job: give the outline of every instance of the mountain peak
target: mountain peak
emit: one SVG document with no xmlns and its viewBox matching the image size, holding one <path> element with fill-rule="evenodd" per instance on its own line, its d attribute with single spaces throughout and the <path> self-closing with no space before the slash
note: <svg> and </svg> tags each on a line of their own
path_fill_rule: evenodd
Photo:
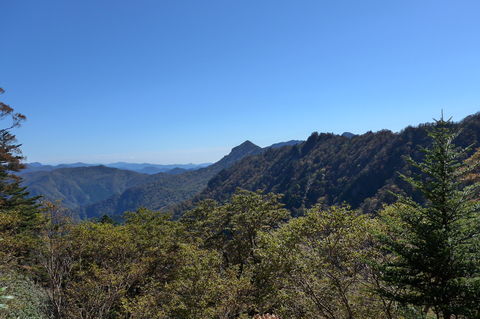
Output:
<svg viewBox="0 0 480 319">
<path fill-rule="evenodd" d="M 350 138 L 348 139 L 355 137 L 353 136 L 357 136 L 356 135 L 350 132 L 345 132 L 342 134 L 340 135 L 347 138 Z"/>
<path fill-rule="evenodd" d="M 264 150 L 247 139 L 246 141 L 235 147 L 231 151 L 228 155 L 224 156 L 221 160 L 211 166 L 226 168 L 230 166 L 234 163 L 243 158 L 247 156 L 259 154 Z"/>
<path fill-rule="evenodd" d="M 261 152 L 262 148 L 256 145 L 247 139 L 246 141 L 239 145 L 233 148 L 232 148 L 231 152 L 226 156 L 237 158 L 252 154 L 257 154 Z"/>
<path fill-rule="evenodd" d="M 254 147 L 258 147 L 258 146 L 254 144 L 254 143 L 249 140 L 245 140 L 245 141 L 237 146 L 238 147 L 244 147 L 248 146 L 249 147 L 253 146 Z"/>
</svg>

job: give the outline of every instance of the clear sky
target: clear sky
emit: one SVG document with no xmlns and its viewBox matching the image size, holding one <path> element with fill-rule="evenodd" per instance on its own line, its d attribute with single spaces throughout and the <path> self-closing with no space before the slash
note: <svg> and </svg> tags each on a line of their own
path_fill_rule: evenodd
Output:
<svg viewBox="0 0 480 319">
<path fill-rule="evenodd" d="M 29 119 L 16 133 L 28 160 L 49 163 L 84 161 L 105 163 L 115 161 L 173 163 L 216 161 L 232 147 L 248 139 L 261 146 L 292 139 L 305 139 L 313 131 L 341 133 L 347 131 L 358 133 L 386 128 L 397 131 L 408 125 L 426 122 L 439 115 L 441 108 L 456 121 L 480 110 L 480 1 L 446 0 L 378 1 L 362 0 L 134 0 L 0 0 L 0 86 L 7 91 L 0 99 L 26 115 Z"/>
</svg>

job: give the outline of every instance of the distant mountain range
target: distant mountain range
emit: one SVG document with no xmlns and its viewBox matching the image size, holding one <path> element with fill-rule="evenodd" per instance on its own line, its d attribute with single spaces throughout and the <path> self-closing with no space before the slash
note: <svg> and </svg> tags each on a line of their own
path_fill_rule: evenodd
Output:
<svg viewBox="0 0 480 319">
<path fill-rule="evenodd" d="M 53 170 L 49 170 L 28 172 L 21 175 L 23 179 L 23 185 L 28 187 L 29 192 L 33 195 L 42 195 L 45 199 L 53 201 L 61 200 L 63 206 L 72 209 L 77 209 L 82 206 L 106 199 L 114 194 L 120 193 L 131 187 L 145 182 L 152 175 L 143 174 L 127 170 L 123 170 L 102 166 L 86 166 L 82 167 L 61 168 Z"/>
<path fill-rule="evenodd" d="M 249 141 L 247 141 L 232 149 L 230 153 L 217 162 L 207 167 L 175 175 L 161 173 L 151 176 L 146 182 L 125 190 L 123 193 L 114 195 L 106 200 L 81 208 L 80 216 L 90 218 L 105 214 L 116 216 L 126 211 L 132 211 L 141 207 L 145 207 L 154 210 L 159 210 L 168 208 L 187 200 L 193 197 L 206 187 L 209 180 L 222 170 L 231 166 L 243 158 L 261 153 L 263 149 Z"/>
<path fill-rule="evenodd" d="M 45 199 L 53 201 L 60 200 L 62 205 L 72 210 L 82 218 L 98 217 L 105 214 L 112 215 L 119 215 L 125 211 L 134 210 L 140 207 L 145 207 L 156 210 L 166 208 L 192 198 L 207 186 L 208 181 L 220 171 L 233 165 L 244 157 L 259 154 L 267 149 L 281 147 L 281 144 L 293 145 L 302 141 L 292 141 L 275 144 L 264 149 L 251 142 L 247 141 L 232 149 L 230 153 L 214 164 L 157 165 L 151 164 L 114 163 L 108 165 L 95 165 L 82 163 L 62 164 L 54 166 L 37 163 L 29 163 L 26 170 L 22 171 L 23 185 L 27 186 L 32 195 L 42 195 Z M 155 170 L 163 170 L 163 172 L 152 174 Z"/>
<path fill-rule="evenodd" d="M 410 156 L 416 159 L 421 158 L 420 147 L 429 146 L 430 140 L 427 135 L 428 123 L 415 127 L 408 127 L 398 133 L 385 130 L 357 135 L 347 132 L 340 135 L 328 133 L 314 133 L 305 141 L 288 141 L 262 148 L 248 141 L 232 149 L 230 153 L 214 164 L 193 170 L 183 171 L 192 167 L 178 167 L 170 171 L 153 174 L 145 174 L 122 169 L 98 166 L 75 167 L 33 172 L 22 174 L 24 182 L 33 195 L 42 195 L 51 200 L 59 199 L 82 218 L 98 217 L 104 215 L 119 216 L 124 212 L 144 207 L 155 210 L 171 210 L 178 216 L 202 199 L 210 198 L 222 202 L 226 200 L 239 188 L 285 194 L 282 201 L 295 215 L 302 215 L 304 210 L 318 203 L 329 205 L 346 203 L 365 212 L 374 212 L 384 204 L 394 200 L 390 192 L 404 191 L 413 196 L 417 196 L 399 177 L 398 172 L 409 173 L 411 169 L 403 157 Z M 480 147 L 480 113 L 468 117 L 454 125 L 462 130 L 455 142 L 462 146 Z"/>
<path fill-rule="evenodd" d="M 21 172 L 22 174 L 40 171 L 51 171 L 62 168 L 92 167 L 93 166 L 103 166 L 127 170 L 145 174 L 155 174 L 163 172 L 172 174 L 176 174 L 190 170 L 193 170 L 205 167 L 211 165 L 211 163 L 193 164 L 171 164 L 165 165 L 161 164 L 141 163 L 135 163 L 119 162 L 107 164 L 91 164 L 79 162 L 67 164 L 49 165 L 42 164 L 38 162 L 34 162 L 30 163 L 26 163 L 26 168 Z"/>
</svg>

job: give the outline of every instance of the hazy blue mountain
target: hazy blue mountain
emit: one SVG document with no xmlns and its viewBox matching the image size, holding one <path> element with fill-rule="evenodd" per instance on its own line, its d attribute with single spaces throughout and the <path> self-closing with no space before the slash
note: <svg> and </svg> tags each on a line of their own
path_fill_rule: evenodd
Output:
<svg viewBox="0 0 480 319">
<path fill-rule="evenodd" d="M 174 168 L 166 172 L 166 173 L 174 175 L 180 174 L 184 173 L 188 171 L 190 171 L 193 169 L 188 169 L 180 168 L 176 167 L 178 168 Z"/>
<path fill-rule="evenodd" d="M 156 174 L 162 172 L 168 173 L 172 170 L 172 174 L 178 174 L 179 171 L 174 169 L 193 170 L 205 167 L 212 163 L 190 164 L 162 164 L 140 163 L 135 163 L 119 162 L 107 164 L 94 164 L 78 162 L 76 163 L 52 165 L 45 164 L 45 165 L 38 162 L 33 162 L 31 163 L 26 163 L 26 168 L 19 173 L 22 174 L 39 171 L 52 171 L 61 168 L 87 167 L 98 166 L 100 165 L 113 168 L 133 171 L 145 174 Z"/>
<path fill-rule="evenodd" d="M 54 166 L 37 163 L 29 163 L 29 171 L 23 173 L 24 183 L 33 195 L 44 195 L 47 200 L 62 200 L 65 206 L 76 211 L 83 217 L 94 217 L 106 214 L 113 215 L 119 215 L 126 211 L 144 207 L 157 210 L 175 206 L 192 198 L 203 190 L 213 177 L 234 165 L 245 158 L 274 150 L 280 150 L 301 145 L 302 141 L 293 140 L 274 144 L 263 149 L 248 140 L 233 148 L 230 153 L 217 162 L 208 166 L 208 164 L 159 165 L 144 163 L 130 163 L 120 162 L 109 164 L 117 167 L 97 166 L 83 163 L 65 164 Z M 163 172 L 154 173 L 158 170 L 164 170 Z M 64 167 L 66 166 L 81 166 L 79 167 Z"/>
<path fill-rule="evenodd" d="M 98 166 L 98 164 L 89 164 L 80 162 L 67 164 L 50 165 L 46 164 L 45 165 L 38 162 L 33 162 L 31 163 L 26 163 L 26 168 L 21 171 L 20 174 L 31 173 L 29 172 L 46 171 L 51 171 L 56 169 L 65 168 L 85 167 Z"/>
<path fill-rule="evenodd" d="M 28 191 L 33 195 L 42 195 L 46 199 L 52 201 L 61 200 L 63 206 L 71 209 L 75 209 L 107 198 L 115 194 L 121 193 L 125 190 L 136 185 L 146 182 L 150 175 L 137 173 L 132 171 L 113 168 L 102 166 L 91 166 L 87 167 L 83 167 L 61 168 L 50 171 L 39 171 L 29 172 L 22 175 L 23 181 L 23 185 L 28 187 Z"/>
<path fill-rule="evenodd" d="M 118 162 L 114 163 L 106 164 L 105 166 L 134 171 L 141 173 L 150 174 L 155 174 L 163 172 L 168 172 L 175 169 L 193 170 L 205 167 L 211 165 L 211 163 L 191 164 L 193 163 L 187 164 L 162 164 L 140 163 L 135 163 Z"/>
<path fill-rule="evenodd" d="M 150 176 L 146 183 L 139 184 L 124 191 L 122 194 L 114 195 L 103 201 L 87 206 L 82 209 L 82 216 L 91 217 L 97 217 L 105 214 L 112 215 L 119 215 L 126 211 L 130 211 L 135 210 L 140 207 L 144 207 L 155 210 L 163 209 L 182 202 L 191 198 L 204 189 L 210 179 L 224 169 L 230 167 L 238 161 L 249 156 L 259 154 L 265 150 L 249 141 L 245 142 L 232 149 L 230 153 L 217 162 L 207 167 L 178 174 L 171 174 L 161 173 Z"/>
</svg>

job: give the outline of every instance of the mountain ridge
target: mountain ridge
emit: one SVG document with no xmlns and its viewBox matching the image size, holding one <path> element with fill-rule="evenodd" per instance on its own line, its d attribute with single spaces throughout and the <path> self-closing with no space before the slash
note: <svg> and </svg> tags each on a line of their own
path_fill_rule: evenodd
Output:
<svg viewBox="0 0 480 319">
<path fill-rule="evenodd" d="M 26 168 L 20 172 L 20 175 L 33 172 L 42 171 L 51 171 L 62 168 L 90 167 L 95 166 L 102 166 L 132 171 L 140 173 L 150 174 L 154 174 L 162 172 L 166 172 L 167 173 L 173 170 L 177 171 L 177 169 L 192 170 L 202 168 L 211 165 L 211 163 L 205 163 L 195 164 L 191 163 L 185 164 L 163 164 L 141 163 L 117 162 L 105 164 L 96 164 L 79 162 L 73 163 L 65 163 L 54 165 L 43 164 L 39 162 L 33 162 L 31 163 L 25 163 Z"/>
<path fill-rule="evenodd" d="M 371 131 L 358 135 L 353 134 L 313 133 L 304 141 L 293 140 L 278 143 L 262 148 L 248 140 L 232 148 L 230 153 L 211 165 L 195 170 L 185 171 L 177 168 L 173 173 L 141 174 L 132 179 L 125 177 L 124 185 L 107 194 L 104 187 L 99 189 L 104 192 L 98 201 L 90 195 L 87 199 L 72 200 L 67 196 L 67 204 L 83 218 L 98 217 L 105 214 L 115 216 L 144 207 L 154 210 L 171 210 L 177 217 L 199 200 L 210 198 L 222 202 L 227 200 L 238 187 L 250 190 L 260 190 L 284 194 L 283 203 L 297 215 L 301 215 L 304 210 L 320 202 L 325 205 L 348 204 L 354 208 L 369 212 L 373 212 L 383 204 L 392 201 L 390 191 L 397 191 L 406 187 L 398 176 L 397 172 L 407 173 L 407 166 L 403 156 L 410 156 L 417 159 L 421 156 L 418 146 L 428 146 L 429 141 L 426 130 L 431 124 L 422 124 L 416 127 L 409 126 L 397 133 L 387 130 Z M 478 112 L 455 124 L 463 130 L 458 140 L 463 146 L 473 144 L 479 147 L 480 135 L 480 116 Z M 62 196 L 61 192 L 48 193 L 49 198 Z M 66 190 L 82 188 L 78 186 L 68 186 Z M 35 195 L 40 193 L 36 184 Z M 407 188 L 407 192 L 414 193 Z"/>
<path fill-rule="evenodd" d="M 421 158 L 422 154 L 418 147 L 429 145 L 430 141 L 426 131 L 432 124 L 421 124 L 417 127 L 409 126 L 397 133 L 387 130 L 366 133 L 360 135 L 321 133 L 314 132 L 305 142 L 276 149 L 270 149 L 258 155 L 245 158 L 229 168 L 222 171 L 209 181 L 207 187 L 190 201 L 176 207 L 174 212 L 178 215 L 200 200 L 210 198 L 224 203 L 238 188 L 254 191 L 259 190 L 284 194 L 283 203 L 297 215 L 301 215 L 305 209 L 319 203 L 326 205 L 338 205 L 346 203 L 365 212 L 375 212 L 382 204 L 394 201 L 389 192 L 403 190 L 415 197 L 415 192 L 401 180 L 397 172 L 408 173 L 410 169 L 403 157 L 411 156 L 415 159 Z M 480 112 L 453 124 L 462 130 L 456 141 L 460 145 L 464 147 L 471 145 L 480 147 Z"/>
<path fill-rule="evenodd" d="M 210 179 L 222 170 L 229 167 L 242 158 L 258 154 L 264 150 L 248 140 L 231 149 L 230 153 L 226 155 L 216 162 L 204 168 L 175 175 L 170 175 L 162 173 L 151 175 L 148 182 L 131 188 L 126 190 L 120 195 L 114 195 L 109 198 L 82 208 L 80 214 L 86 218 L 97 217 L 104 214 L 117 216 L 126 211 L 136 210 L 140 207 L 145 207 L 154 210 L 164 209 L 189 199 L 201 191 L 207 184 Z"/>
<path fill-rule="evenodd" d="M 42 195 L 45 199 L 53 201 L 60 200 L 65 207 L 73 209 L 83 205 L 105 199 L 116 193 L 119 193 L 131 187 L 144 182 L 149 175 L 99 165 L 95 166 L 66 168 L 61 168 L 51 171 L 45 171 L 29 172 L 22 174 L 22 185 L 26 186 L 31 195 L 36 196 Z"/>
</svg>

